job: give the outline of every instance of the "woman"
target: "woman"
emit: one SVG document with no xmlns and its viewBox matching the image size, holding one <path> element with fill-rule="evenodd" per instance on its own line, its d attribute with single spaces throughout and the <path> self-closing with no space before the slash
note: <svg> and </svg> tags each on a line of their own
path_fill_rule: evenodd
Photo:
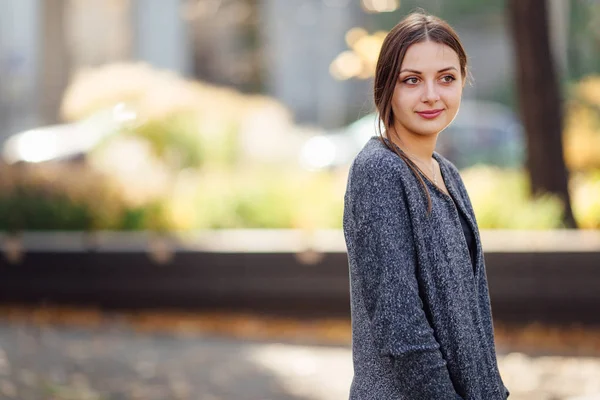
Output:
<svg viewBox="0 0 600 400">
<path fill-rule="evenodd" d="M 470 200 L 456 167 L 434 150 L 438 134 L 456 117 L 467 73 L 467 57 L 456 33 L 448 24 L 436 17 L 422 14 L 411 14 L 393 28 L 384 40 L 376 68 L 374 87 L 374 100 L 385 131 L 370 139 L 355 159 L 350 170 L 345 197 L 343 225 L 349 259 L 351 294 L 354 376 L 350 391 L 350 399 L 365 400 L 431 400 L 454 399 L 490 400 L 507 398 L 509 394 L 498 371 L 488 288 L 480 238 Z"/>
</svg>

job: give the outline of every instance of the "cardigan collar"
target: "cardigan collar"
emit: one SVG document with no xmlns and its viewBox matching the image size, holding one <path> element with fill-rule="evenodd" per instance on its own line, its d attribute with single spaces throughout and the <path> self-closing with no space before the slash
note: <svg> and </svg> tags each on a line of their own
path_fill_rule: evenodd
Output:
<svg viewBox="0 0 600 400">
<path fill-rule="evenodd" d="M 455 184 L 454 180 L 447 164 L 448 162 L 445 158 L 435 151 L 434 151 L 432 156 L 433 156 L 440 166 L 442 177 L 450 195 L 449 196 L 440 189 L 427 178 L 424 178 L 435 187 L 439 193 L 441 195 L 448 201 L 452 202 L 455 208 L 465 216 L 470 228 L 474 235 L 476 244 L 475 263 L 475 278 L 479 275 L 481 267 L 479 261 L 479 259 L 483 254 L 479 232 L 475 222 L 474 215 L 472 215 L 464 200 Z M 394 147 L 402 151 L 402 149 L 385 137 L 381 137 L 388 143 L 391 143 Z M 378 136 L 374 136 L 370 139 L 380 141 Z"/>
<path fill-rule="evenodd" d="M 447 160 L 435 151 L 432 156 L 438 161 L 444 182 L 450 194 L 454 204 L 458 211 L 462 212 L 465 217 L 470 228 L 474 235 L 476 244 L 475 260 L 475 276 L 478 276 L 480 269 L 479 259 L 483 252 L 478 228 L 475 222 L 475 217 L 465 202 L 465 200 L 455 185 L 456 182 L 451 178 L 451 174 L 448 169 Z"/>
</svg>

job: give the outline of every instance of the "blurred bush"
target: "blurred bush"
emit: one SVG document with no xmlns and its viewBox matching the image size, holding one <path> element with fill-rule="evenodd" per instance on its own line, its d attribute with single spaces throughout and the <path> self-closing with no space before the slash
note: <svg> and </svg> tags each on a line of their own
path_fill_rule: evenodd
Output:
<svg viewBox="0 0 600 400">
<path fill-rule="evenodd" d="M 600 229 L 600 169 L 596 169 L 585 173 L 581 172 L 576 174 L 571 178 L 570 187 L 575 217 L 580 227 L 587 229 Z"/>
<path fill-rule="evenodd" d="M 26 230 L 107 230 L 142 229 L 153 225 L 152 217 L 143 208 L 127 206 L 115 186 L 104 177 L 83 166 L 52 164 L 39 165 L 20 164 L 11 166 L 5 165 L 0 166 L 0 230 L 11 232 Z"/>
<path fill-rule="evenodd" d="M 9 231 L 32 230 L 132 230 L 177 231 L 203 229 L 238 229 L 242 228 L 299 229 L 341 228 L 346 171 L 316 173 L 291 168 L 277 170 L 261 167 L 235 172 L 221 170 L 204 170 L 184 169 L 178 173 L 166 192 L 158 191 L 143 198 L 127 198 L 114 182 L 82 166 L 23 166 L 1 167 L 0 184 L 0 230 Z M 461 172 L 470 195 L 481 229 L 547 229 L 560 228 L 562 208 L 561 202 L 550 196 L 530 199 L 526 174 L 520 171 L 478 166 Z M 575 216 L 581 228 L 600 229 L 600 170 L 590 173 L 579 173 L 573 176 L 570 185 Z"/>
<path fill-rule="evenodd" d="M 461 171 L 461 174 L 471 199 L 478 222 L 479 227 L 483 229 L 548 229 L 559 228 L 563 206 L 559 199 L 549 196 L 544 196 L 537 198 L 531 198 L 529 194 L 529 183 L 526 175 L 523 171 L 515 170 L 507 170 L 486 166 L 477 166 Z"/>
<path fill-rule="evenodd" d="M 69 121 L 78 121 L 89 117 L 116 104 L 123 103 L 137 115 L 135 123 L 128 125 L 125 133 L 148 142 L 155 156 L 172 169 L 210 167 L 229 167 L 244 162 L 266 161 L 267 157 L 257 158 L 255 154 L 245 148 L 249 144 L 258 143 L 266 148 L 276 147 L 271 156 L 278 161 L 285 161 L 295 150 L 294 145 L 301 139 L 293 136 L 293 124 L 290 112 L 275 100 L 261 95 L 246 95 L 231 89 L 184 79 L 170 72 L 154 69 L 143 63 L 119 63 L 79 71 L 65 93 L 61 109 L 64 118 Z M 108 140 L 120 140 L 117 136 Z"/>
<path fill-rule="evenodd" d="M 143 198 L 127 198 L 114 182 L 84 166 L 62 165 L 23 165 L 0 167 L 0 230 L 11 232 L 26 230 L 135 230 L 176 231 L 201 229 L 270 228 L 290 229 L 341 228 L 343 189 L 341 177 L 326 172 L 318 173 L 296 170 L 273 171 L 266 169 L 247 170 L 239 173 L 223 171 L 203 171 L 183 170 L 177 176 L 169 191 L 154 193 Z"/>
<path fill-rule="evenodd" d="M 118 103 L 125 103 L 138 115 L 134 122 L 125 126 L 116 134 L 107 136 L 86 157 L 85 163 L 71 164 L 50 163 L 0 166 L 0 230 L 135 230 L 178 231 L 202 229 L 269 228 L 298 229 L 341 228 L 347 169 L 313 172 L 301 169 L 296 163 L 296 153 L 303 138 L 295 130 L 286 109 L 269 98 L 243 95 L 230 90 L 188 81 L 140 64 L 119 64 L 81 72 L 69 88 L 63 103 L 63 113 L 69 121 L 87 118 Z M 561 227 L 562 204 L 552 196 L 530 199 L 527 175 L 522 171 L 479 166 L 462 171 L 481 229 L 552 229 Z M 600 77 L 586 79 L 575 86 L 572 98 L 567 107 L 565 136 L 567 160 L 572 171 L 570 186 L 575 217 L 582 228 L 600 229 L 600 147 L 598 110 L 600 106 Z"/>
<path fill-rule="evenodd" d="M 194 173 L 190 171 L 183 171 L 178 178 L 174 191 L 168 202 L 173 228 L 178 230 L 195 229 L 229 229 L 252 228 L 285 229 L 295 228 L 309 230 L 319 228 L 341 228 L 341 214 L 343 210 L 343 188 L 341 176 L 325 172 L 315 173 L 292 168 L 283 168 L 275 171 L 265 167 L 256 167 L 233 173 L 219 170 Z"/>
<path fill-rule="evenodd" d="M 524 171 L 502 169 L 486 166 L 478 166 L 460 171 L 471 199 L 480 229 L 551 229 L 562 228 L 561 221 L 563 210 L 562 202 L 558 198 L 548 195 L 532 198 L 529 194 L 529 183 L 528 178 Z M 585 229 L 600 229 L 600 170 L 572 174 L 569 186 L 574 214 L 579 226 Z"/>
<path fill-rule="evenodd" d="M 57 164 L 24 165 L 3 169 L 8 181 L 19 183 L 5 188 L 0 196 L 3 215 L 10 216 L 17 203 L 22 205 L 15 217 L 0 228 L 13 231 L 46 229 L 103 230 L 107 229 L 176 231 L 202 229 L 247 228 L 340 228 L 345 176 L 328 172 L 314 173 L 302 170 L 296 163 L 296 153 L 303 138 L 295 129 L 288 111 L 274 100 L 261 96 L 245 95 L 232 90 L 183 79 L 168 72 L 156 70 L 144 64 L 112 64 L 79 72 L 67 90 L 62 105 L 63 117 L 69 121 L 87 120 L 120 104 L 119 111 L 136 115 L 113 134 L 105 136 L 86 156 L 85 163 L 76 166 Z M 47 174 L 46 180 L 35 179 L 38 174 Z"/>
<path fill-rule="evenodd" d="M 564 130 L 565 152 L 566 163 L 570 170 L 574 172 L 592 169 L 600 169 L 600 76 L 590 76 L 575 84 L 571 89 L 569 99 L 566 105 L 565 126 Z"/>
</svg>

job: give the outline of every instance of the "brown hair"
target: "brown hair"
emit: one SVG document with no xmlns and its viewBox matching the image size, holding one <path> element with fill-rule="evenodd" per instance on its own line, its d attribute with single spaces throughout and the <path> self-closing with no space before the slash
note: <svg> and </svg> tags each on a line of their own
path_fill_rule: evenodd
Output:
<svg viewBox="0 0 600 400">
<path fill-rule="evenodd" d="M 377 126 L 380 141 L 406 161 L 419 180 L 426 194 L 428 202 L 428 210 L 431 211 L 431 199 L 424 181 L 419 173 L 420 169 L 404 153 L 391 143 L 387 143 L 382 137 L 381 128 L 382 122 L 387 134 L 391 132 L 399 140 L 394 128 L 394 116 L 392 108 L 392 99 L 402 63 L 408 48 L 413 44 L 428 41 L 446 45 L 454 50 L 458 56 L 460 65 L 460 71 L 464 81 L 467 76 L 467 56 L 456 32 L 448 23 L 437 17 L 420 12 L 416 12 L 408 15 L 391 30 L 384 39 L 377 62 L 374 81 L 374 102 L 379 115 Z"/>
</svg>

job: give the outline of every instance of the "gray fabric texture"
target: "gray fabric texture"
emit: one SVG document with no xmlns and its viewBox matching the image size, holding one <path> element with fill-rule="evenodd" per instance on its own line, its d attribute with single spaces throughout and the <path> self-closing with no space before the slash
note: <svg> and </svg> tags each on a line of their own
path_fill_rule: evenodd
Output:
<svg viewBox="0 0 600 400">
<path fill-rule="evenodd" d="M 433 157 L 439 162 L 444 181 L 452 198 L 424 178 L 431 198 L 432 210 L 429 214 L 426 195 L 416 176 L 404 160 L 373 136 L 353 161 L 349 173 L 344 201 L 343 227 L 348 254 L 351 293 L 352 345 L 354 375 L 350 390 L 350 400 L 439 400 L 446 399 L 487 400 L 506 399 L 509 394 L 498 371 L 487 279 L 479 233 L 471 203 L 459 173 L 454 165 L 436 152 Z M 457 207 L 464 212 L 476 240 L 475 271 L 472 263 L 459 218 Z"/>
</svg>

